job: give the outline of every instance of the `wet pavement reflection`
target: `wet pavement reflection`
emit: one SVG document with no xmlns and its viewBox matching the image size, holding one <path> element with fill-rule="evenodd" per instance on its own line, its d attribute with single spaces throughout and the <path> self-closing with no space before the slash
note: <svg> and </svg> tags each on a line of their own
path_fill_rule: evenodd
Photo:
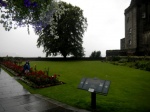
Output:
<svg viewBox="0 0 150 112">
<path fill-rule="evenodd" d="M 59 102 L 42 96 L 41 95 L 31 94 L 27 90 L 23 88 L 23 86 L 18 83 L 14 77 L 12 77 L 2 69 L 0 69 L 0 112 L 88 112 L 88 111 L 80 109 L 75 108 Z"/>
</svg>

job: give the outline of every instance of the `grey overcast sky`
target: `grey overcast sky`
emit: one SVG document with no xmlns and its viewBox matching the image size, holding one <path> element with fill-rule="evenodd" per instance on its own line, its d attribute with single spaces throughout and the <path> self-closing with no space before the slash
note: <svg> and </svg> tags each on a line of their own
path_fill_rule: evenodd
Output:
<svg viewBox="0 0 150 112">
<path fill-rule="evenodd" d="M 85 52 L 85 56 L 87 57 L 94 51 L 101 51 L 103 57 L 104 56 L 106 55 L 106 50 L 120 49 L 120 39 L 125 37 L 124 28 L 125 28 L 124 21 L 124 11 L 129 5 L 131 1 L 132 0 L 61 0 L 71 4 L 79 7 L 83 10 L 84 16 L 85 17 L 86 17 L 88 22 L 88 26 L 87 30 L 84 35 L 83 40 L 83 45 Z M 36 57 L 40 56 L 41 57 L 45 57 L 45 53 L 43 53 L 43 47 L 37 48 L 36 43 L 37 45 L 37 42 L 38 36 L 34 34 L 32 27 L 30 27 L 30 35 L 28 34 L 26 26 L 25 28 L 19 28 L 16 30 L 12 30 L 8 32 L 4 30 L 4 29 L 0 23 L 0 56 L 11 56 L 16 57 L 14 56 L 25 57 Z"/>
</svg>

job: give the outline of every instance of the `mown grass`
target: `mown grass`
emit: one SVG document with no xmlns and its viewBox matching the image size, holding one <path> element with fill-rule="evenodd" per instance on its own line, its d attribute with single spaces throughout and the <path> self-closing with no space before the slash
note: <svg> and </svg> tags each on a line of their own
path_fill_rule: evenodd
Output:
<svg viewBox="0 0 150 112">
<path fill-rule="evenodd" d="M 77 89 L 77 87 L 83 77 L 93 78 L 95 77 L 106 80 L 110 80 L 111 82 L 110 88 L 107 96 L 104 96 L 97 94 L 96 98 L 97 102 L 97 108 L 95 111 L 100 112 L 98 111 L 105 112 L 149 112 L 150 110 L 150 72 L 135 69 L 123 66 L 118 66 L 103 62 L 97 61 L 72 61 L 60 62 L 54 61 L 56 62 L 50 61 L 52 62 L 36 61 L 32 61 L 34 62 L 30 62 L 32 68 L 36 64 L 38 70 L 44 70 L 49 67 L 49 71 L 50 75 L 56 74 L 60 75 L 59 79 L 67 84 L 45 88 L 39 89 L 34 89 L 21 82 L 24 86 L 27 89 L 32 93 L 36 94 L 40 94 L 48 97 L 79 108 L 83 108 L 89 110 L 91 110 L 90 106 L 91 100 L 91 93 L 88 92 L 83 90 Z"/>
</svg>

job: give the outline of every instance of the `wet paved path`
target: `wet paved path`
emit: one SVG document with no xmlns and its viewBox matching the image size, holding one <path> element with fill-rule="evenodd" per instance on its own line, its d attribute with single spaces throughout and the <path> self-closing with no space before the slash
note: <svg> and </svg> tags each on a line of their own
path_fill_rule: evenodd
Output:
<svg viewBox="0 0 150 112">
<path fill-rule="evenodd" d="M 59 102 L 42 96 L 41 95 L 37 95 L 31 94 L 26 90 L 23 87 L 23 86 L 18 83 L 14 77 L 12 77 L 5 72 L 5 71 L 1 69 L 0 76 L 0 112 L 88 112 L 88 111 L 80 109 L 75 108 Z"/>
</svg>

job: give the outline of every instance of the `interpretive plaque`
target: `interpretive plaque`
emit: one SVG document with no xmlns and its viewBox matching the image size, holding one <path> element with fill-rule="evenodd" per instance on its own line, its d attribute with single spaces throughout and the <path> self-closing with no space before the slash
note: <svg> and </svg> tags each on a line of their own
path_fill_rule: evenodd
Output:
<svg viewBox="0 0 150 112">
<path fill-rule="evenodd" d="M 82 78 L 79 85 L 78 86 L 79 89 L 88 90 L 86 91 L 98 93 L 100 94 L 107 95 L 108 93 L 108 92 L 110 85 L 110 81 L 98 79 L 99 78 Z"/>
<path fill-rule="evenodd" d="M 87 91 L 91 92 L 91 106 L 94 110 L 96 107 L 96 94 L 99 93 L 97 94 L 107 95 L 108 93 L 108 92 L 110 85 L 110 81 L 106 80 L 102 80 L 97 78 L 82 78 L 79 85 L 78 86 L 79 89 L 87 90 Z"/>
</svg>

